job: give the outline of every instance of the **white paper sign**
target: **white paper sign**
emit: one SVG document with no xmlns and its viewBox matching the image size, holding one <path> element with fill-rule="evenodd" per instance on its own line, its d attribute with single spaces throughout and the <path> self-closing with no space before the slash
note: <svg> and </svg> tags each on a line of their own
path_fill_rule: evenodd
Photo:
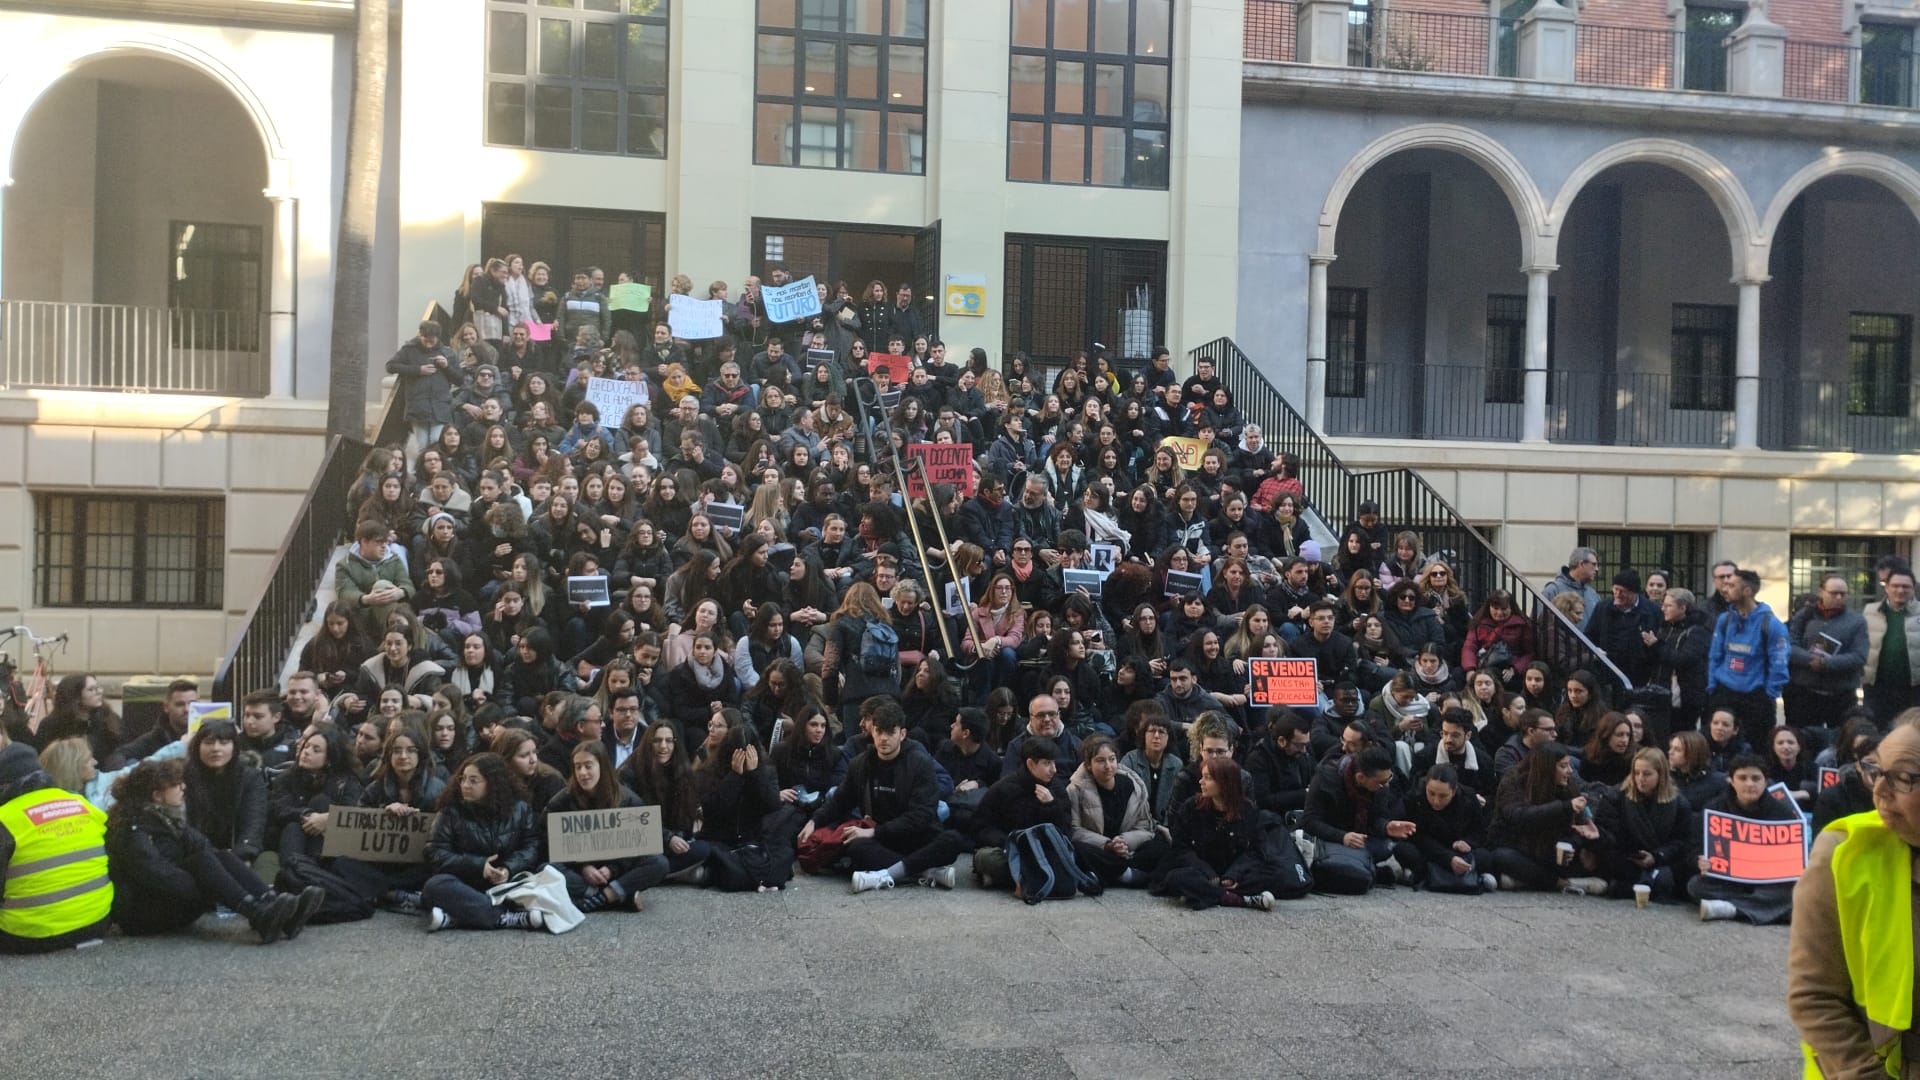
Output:
<svg viewBox="0 0 1920 1080">
<path fill-rule="evenodd" d="M 625 422 L 627 411 L 634 405 L 648 403 L 648 387 L 644 380 L 637 382 L 595 377 L 590 379 L 585 397 L 599 409 L 602 426 L 618 429 Z"/>
<path fill-rule="evenodd" d="M 1099 571 L 1104 575 L 1110 575 L 1116 567 L 1121 557 L 1120 545 L 1099 543 L 1090 544 L 1091 568 Z"/>
<path fill-rule="evenodd" d="M 676 296 L 671 300 L 668 314 L 670 327 L 673 337 L 685 340 L 706 340 L 720 337 L 723 333 L 723 316 L 724 300 L 695 300 L 685 296 Z"/>
<path fill-rule="evenodd" d="M 760 292 L 768 320 L 777 323 L 786 323 L 819 314 L 821 310 L 815 280 L 811 275 L 783 286 L 774 287 L 762 286 Z"/>
</svg>

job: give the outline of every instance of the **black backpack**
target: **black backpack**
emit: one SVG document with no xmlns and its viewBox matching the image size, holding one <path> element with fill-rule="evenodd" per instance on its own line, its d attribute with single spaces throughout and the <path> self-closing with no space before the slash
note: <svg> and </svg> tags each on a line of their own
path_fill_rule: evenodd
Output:
<svg viewBox="0 0 1920 1080">
<path fill-rule="evenodd" d="M 1009 834 L 1006 850 L 1008 872 L 1019 888 L 1021 897 L 1029 906 L 1045 900 L 1073 898 L 1077 893 L 1100 896 L 1104 887 L 1097 876 L 1082 868 L 1072 847 L 1065 836 L 1052 824 L 1044 823 Z"/>
</svg>

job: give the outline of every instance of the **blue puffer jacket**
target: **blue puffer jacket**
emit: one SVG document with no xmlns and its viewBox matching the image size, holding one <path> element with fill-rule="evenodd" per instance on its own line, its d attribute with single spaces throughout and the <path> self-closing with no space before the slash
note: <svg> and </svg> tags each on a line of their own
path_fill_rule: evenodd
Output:
<svg viewBox="0 0 1920 1080">
<path fill-rule="evenodd" d="M 1731 609 L 1721 615 L 1716 623 L 1710 647 L 1707 677 L 1708 692 L 1723 688 L 1738 693 L 1750 693 L 1762 689 L 1771 697 L 1778 698 L 1789 680 L 1790 641 L 1786 628 L 1765 603 L 1756 603 L 1754 610 L 1745 616 Z"/>
</svg>

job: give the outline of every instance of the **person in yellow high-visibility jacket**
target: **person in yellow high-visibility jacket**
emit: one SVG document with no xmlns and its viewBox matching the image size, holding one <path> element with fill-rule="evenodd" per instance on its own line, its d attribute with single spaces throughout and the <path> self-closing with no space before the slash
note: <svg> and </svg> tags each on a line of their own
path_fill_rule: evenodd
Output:
<svg viewBox="0 0 1920 1080">
<path fill-rule="evenodd" d="M 1802 1038 L 1805 1078 L 1920 1078 L 1920 1032 L 1914 1031 L 1915 931 L 1913 888 L 1920 842 L 1920 708 L 1905 711 L 1876 752 L 1860 762 L 1861 777 L 1871 784 L 1875 810 L 1837 819 L 1817 836 L 1808 867 L 1795 888 L 1789 959 L 1788 1011 Z"/>
<path fill-rule="evenodd" d="M 81 796 L 57 787 L 29 746 L 17 742 L 0 749 L 0 879 L 0 953 L 35 953 L 74 947 L 103 938 L 110 921 L 113 894 L 104 842 L 107 815 Z"/>
</svg>

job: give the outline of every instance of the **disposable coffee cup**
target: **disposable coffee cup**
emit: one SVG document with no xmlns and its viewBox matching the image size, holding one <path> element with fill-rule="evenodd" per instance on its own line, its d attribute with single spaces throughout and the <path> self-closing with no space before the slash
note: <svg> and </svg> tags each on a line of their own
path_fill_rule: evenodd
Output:
<svg viewBox="0 0 1920 1080">
<path fill-rule="evenodd" d="M 1563 867 L 1568 865 L 1572 860 L 1574 849 L 1570 842 L 1556 842 L 1556 864 Z"/>
<path fill-rule="evenodd" d="M 1649 904 L 1651 889 L 1649 885 L 1643 884 L 1635 884 L 1633 888 L 1634 899 L 1637 907 L 1644 908 Z"/>
</svg>

